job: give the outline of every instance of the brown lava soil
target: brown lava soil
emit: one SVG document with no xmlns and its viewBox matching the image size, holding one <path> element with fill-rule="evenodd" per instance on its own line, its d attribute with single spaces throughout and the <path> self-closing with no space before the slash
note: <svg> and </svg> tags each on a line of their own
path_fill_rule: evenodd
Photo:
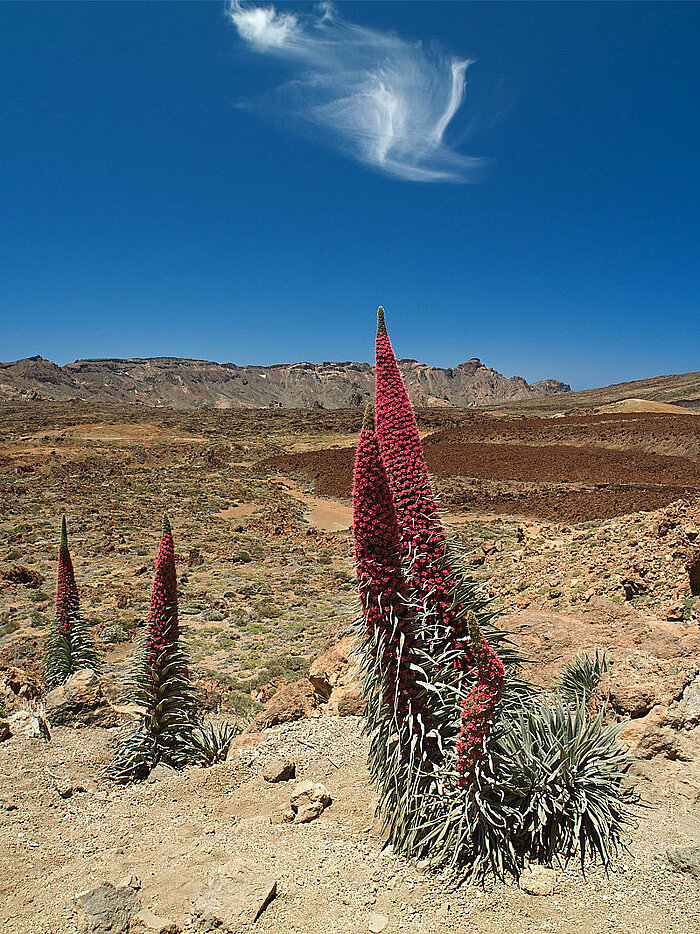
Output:
<svg viewBox="0 0 700 934">
<path fill-rule="evenodd" d="M 424 440 L 426 457 L 446 510 L 530 516 L 574 522 L 660 508 L 700 489 L 700 417 L 628 414 L 609 416 L 577 416 L 562 418 L 498 418 L 466 414 L 463 424 L 428 435 Z M 318 494 L 342 498 L 350 496 L 354 450 L 350 447 L 278 455 L 266 460 L 267 467 L 302 476 L 311 481 Z"/>
</svg>

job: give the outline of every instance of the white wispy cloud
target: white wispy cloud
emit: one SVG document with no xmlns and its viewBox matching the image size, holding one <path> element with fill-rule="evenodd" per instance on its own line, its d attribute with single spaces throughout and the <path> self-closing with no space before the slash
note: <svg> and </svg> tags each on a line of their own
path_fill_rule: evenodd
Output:
<svg viewBox="0 0 700 934">
<path fill-rule="evenodd" d="M 231 0 L 226 13 L 242 39 L 256 52 L 286 61 L 293 71 L 293 78 L 276 90 L 274 110 L 278 114 L 295 118 L 324 132 L 336 146 L 366 164 L 403 179 L 426 182 L 441 181 L 461 182 L 471 180 L 482 160 L 455 152 L 445 141 L 445 132 L 462 103 L 466 88 L 465 73 L 470 62 L 450 57 L 416 42 L 409 42 L 394 34 L 352 24 L 339 18 L 330 4 L 319 5 L 316 15 L 277 11 L 274 6 L 258 6 Z"/>
</svg>

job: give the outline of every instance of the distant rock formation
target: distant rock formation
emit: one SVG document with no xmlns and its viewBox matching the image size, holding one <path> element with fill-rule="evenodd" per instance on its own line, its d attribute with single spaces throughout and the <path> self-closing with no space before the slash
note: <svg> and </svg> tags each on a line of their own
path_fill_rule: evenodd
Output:
<svg viewBox="0 0 700 934">
<path fill-rule="evenodd" d="M 187 409 L 206 407 L 223 409 L 236 407 L 335 408 L 364 405 L 373 394 L 373 367 L 366 363 L 338 362 L 281 364 L 270 366 L 241 366 L 196 360 L 163 357 L 139 359 L 88 359 L 60 366 L 39 356 L 0 364 L 0 398 L 16 400 L 29 399 L 64 401 L 75 399 L 94 402 L 133 403 Z M 507 378 L 474 358 L 453 368 L 444 369 L 409 360 L 399 361 L 412 402 L 417 406 L 451 405 L 465 407 L 536 398 L 571 391 L 569 386 L 559 380 L 549 379 L 530 384 L 518 376 Z"/>
</svg>

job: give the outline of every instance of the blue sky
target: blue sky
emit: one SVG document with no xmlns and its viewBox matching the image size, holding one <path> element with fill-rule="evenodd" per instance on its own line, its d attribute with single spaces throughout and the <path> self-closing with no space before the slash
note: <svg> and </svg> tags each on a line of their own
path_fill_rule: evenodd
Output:
<svg viewBox="0 0 700 934">
<path fill-rule="evenodd" d="M 62 363 L 81 357 L 173 355 L 246 363 L 371 359 L 375 306 L 384 303 L 396 353 L 446 367 L 475 356 L 508 375 L 560 378 L 579 388 L 700 368 L 700 267 L 697 254 L 700 241 L 700 66 L 697 59 L 700 3 L 341 3 L 332 8 L 314 4 L 136 3 L 5 3 L 0 4 L 0 360 L 39 354 Z"/>
</svg>

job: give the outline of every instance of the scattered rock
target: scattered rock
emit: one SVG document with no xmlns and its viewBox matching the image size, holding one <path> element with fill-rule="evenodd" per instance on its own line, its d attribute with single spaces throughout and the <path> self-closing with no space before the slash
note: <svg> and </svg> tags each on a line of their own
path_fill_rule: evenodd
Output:
<svg viewBox="0 0 700 934">
<path fill-rule="evenodd" d="M 295 812 L 290 806 L 286 806 L 282 812 L 281 817 L 282 822 L 289 823 L 293 822 L 296 816 Z"/>
<path fill-rule="evenodd" d="M 193 910 L 205 931 L 221 930 L 235 934 L 246 924 L 253 924 L 276 895 L 277 885 L 273 876 L 261 872 L 258 868 L 248 864 L 242 860 L 232 860 L 211 873 L 206 886 L 192 901 Z"/>
<path fill-rule="evenodd" d="M 0 720 L 0 742 L 4 741 L 10 738 L 13 734 L 8 720 L 2 719 L 4 720 Z"/>
<path fill-rule="evenodd" d="M 299 824 L 311 822 L 320 816 L 324 809 L 324 804 L 320 801 L 314 801 L 299 806 L 294 817 L 294 823 Z"/>
<path fill-rule="evenodd" d="M 554 870 L 540 865 L 532 865 L 525 869 L 520 877 L 519 884 L 521 889 L 529 894 L 537 896 L 547 896 L 553 894 L 556 880 L 556 874 Z"/>
<path fill-rule="evenodd" d="M 38 571 L 22 565 L 15 565 L 5 569 L 0 574 L 0 578 L 16 584 L 23 584 L 30 588 L 38 588 L 45 580 L 44 576 Z"/>
<path fill-rule="evenodd" d="M 21 734 L 28 739 L 39 738 L 50 742 L 51 736 L 49 725 L 43 713 L 39 711 L 33 711 L 24 709 L 16 712 L 8 717 L 8 722 L 10 729 L 13 734 Z"/>
<path fill-rule="evenodd" d="M 78 918 L 78 929 L 81 934 L 128 934 L 131 916 L 141 909 L 141 901 L 137 891 L 140 886 L 128 883 L 123 883 L 116 887 L 108 882 L 78 895 L 74 900 Z"/>
<path fill-rule="evenodd" d="M 696 878 L 700 878 L 700 845 L 692 846 L 672 846 L 666 849 L 666 856 L 670 864 L 679 871 L 687 873 Z"/>
<path fill-rule="evenodd" d="M 290 797 L 289 809 L 292 813 L 292 817 L 285 811 L 282 817 L 284 821 L 293 820 L 296 824 L 308 823 L 316 819 L 332 801 L 327 789 L 322 783 L 314 783 L 307 779 L 300 782 L 295 786 Z"/>
<path fill-rule="evenodd" d="M 128 930 L 130 934 L 176 934 L 179 930 L 178 926 L 174 922 L 169 919 L 157 916 L 147 909 L 142 909 L 131 917 Z"/>
<path fill-rule="evenodd" d="M 290 804 L 292 808 L 297 808 L 310 802 L 320 801 L 324 807 L 328 806 L 331 802 L 331 798 L 326 786 L 321 783 L 314 783 L 309 780 L 303 780 L 295 786 L 290 797 Z"/>
<path fill-rule="evenodd" d="M 276 758 L 269 763 L 265 768 L 262 773 L 264 780 L 272 783 L 277 782 L 286 781 L 294 778 L 296 774 L 296 767 L 294 762 L 290 759 Z"/>
<path fill-rule="evenodd" d="M 380 934 L 386 927 L 388 923 L 388 917 L 379 913 L 373 912 L 370 917 L 368 928 L 369 934 Z"/>
<path fill-rule="evenodd" d="M 274 725 L 311 717 L 318 715 L 318 705 L 313 686 L 308 680 L 304 679 L 291 683 L 282 685 L 267 703 L 263 711 L 258 714 L 250 726 L 250 731 L 258 731 Z"/>
<path fill-rule="evenodd" d="M 117 714 L 104 695 L 100 679 L 92 669 L 84 669 L 75 673 L 62 685 L 49 692 L 46 697 L 46 715 L 53 725 L 81 726 L 111 726 L 117 722 Z"/>
</svg>

